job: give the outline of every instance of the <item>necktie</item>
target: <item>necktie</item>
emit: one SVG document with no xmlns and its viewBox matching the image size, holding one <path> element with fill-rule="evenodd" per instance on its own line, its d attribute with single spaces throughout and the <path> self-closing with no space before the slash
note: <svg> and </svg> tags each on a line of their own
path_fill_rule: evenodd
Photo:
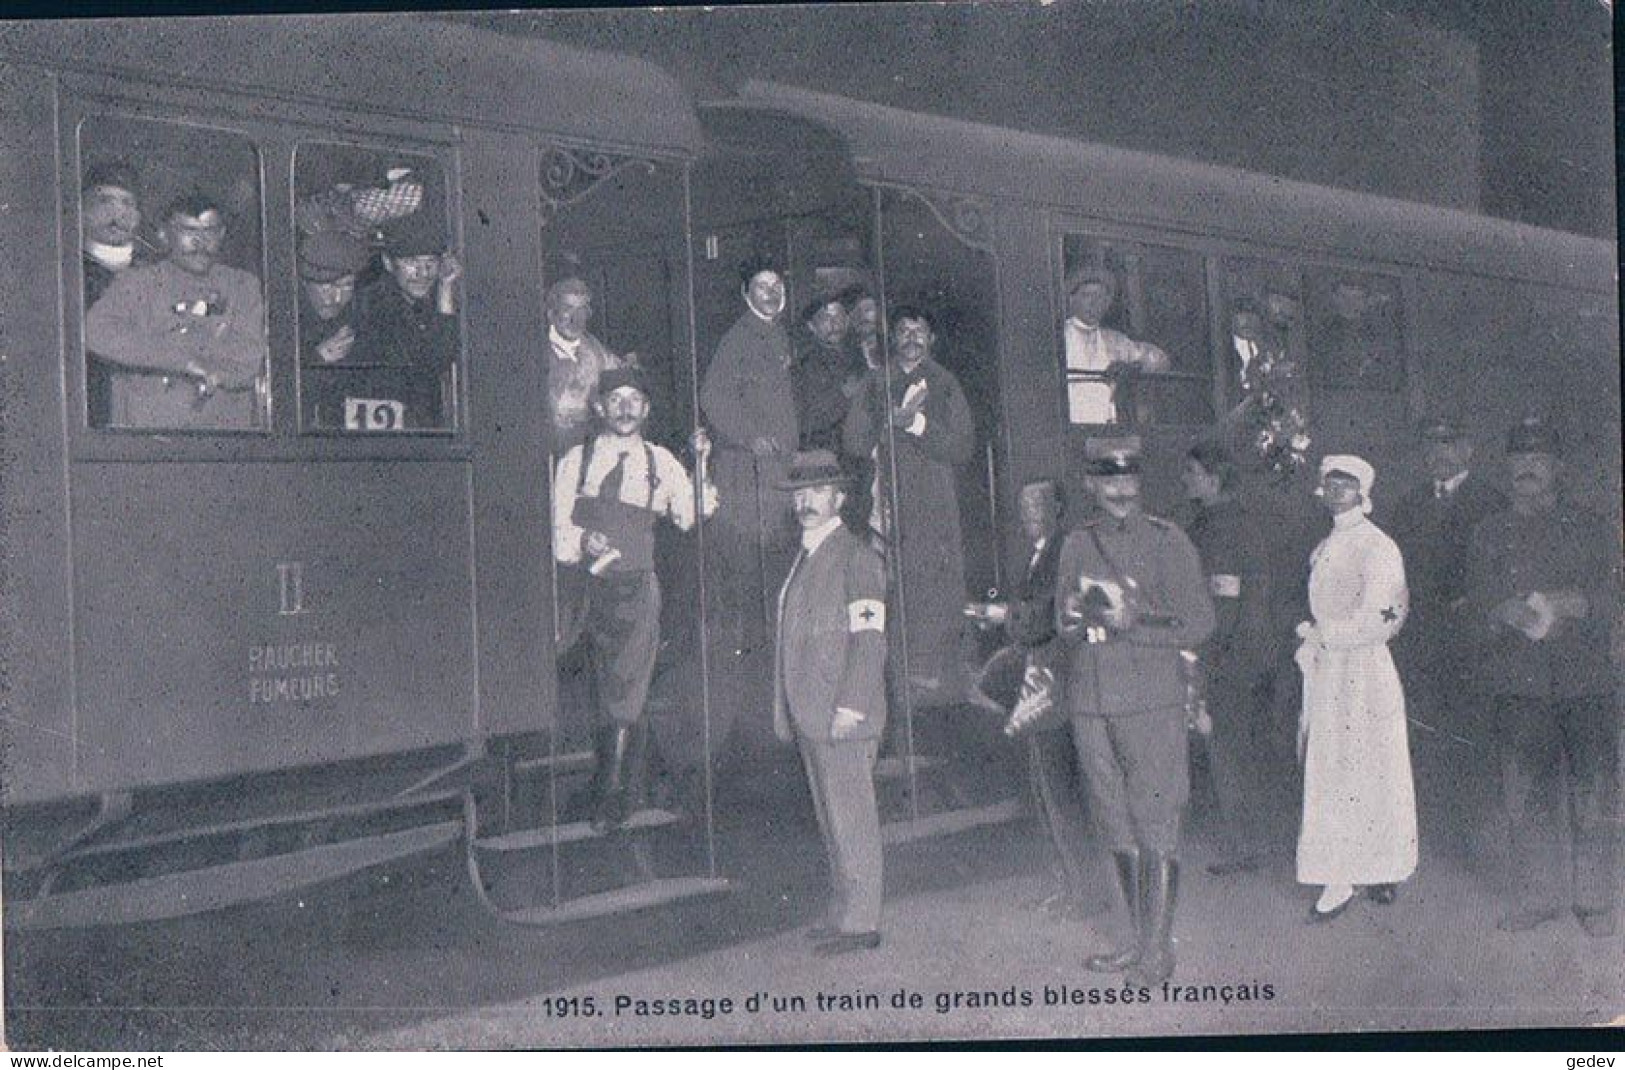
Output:
<svg viewBox="0 0 1625 1070">
<path fill-rule="evenodd" d="M 612 468 L 605 475 L 599 486 L 597 497 L 603 500 L 620 501 L 625 472 L 625 467 L 629 455 L 627 450 L 622 450 L 618 455 Z"/>
</svg>

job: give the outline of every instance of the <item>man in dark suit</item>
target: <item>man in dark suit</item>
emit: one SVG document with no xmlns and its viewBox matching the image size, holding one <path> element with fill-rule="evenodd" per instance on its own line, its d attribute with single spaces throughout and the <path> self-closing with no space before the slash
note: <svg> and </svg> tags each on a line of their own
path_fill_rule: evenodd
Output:
<svg viewBox="0 0 1625 1070">
<path fill-rule="evenodd" d="M 1041 902 L 1041 909 L 1061 917 L 1080 918 L 1108 909 L 1110 893 L 1096 877 L 1100 870 L 1093 857 L 1067 717 L 1052 715 L 1060 707 L 1054 606 L 1056 571 L 1062 540 L 1060 527 L 1063 505 L 1058 486 L 1049 480 L 1023 485 L 1019 498 L 1020 519 L 1028 544 L 1027 565 L 1010 601 L 967 606 L 967 614 L 983 627 L 1003 626 L 1008 642 L 991 656 L 976 680 L 976 699 L 1010 717 L 1005 733 L 1022 736 L 1027 753 L 1030 784 L 1042 822 L 1054 848 L 1061 889 Z"/>
<path fill-rule="evenodd" d="M 794 512 L 801 529 L 801 548 L 778 598 L 773 727 L 780 740 L 799 744 L 831 870 L 833 901 L 829 923 L 811 930 L 820 957 L 878 947 L 882 891 L 882 849 L 873 774 L 886 719 L 884 671 L 886 657 L 885 576 L 881 557 L 840 522 L 846 478 L 833 452 L 816 450 L 796 454 L 781 489 L 793 493 Z"/>
<path fill-rule="evenodd" d="M 1416 737 L 1424 816 L 1432 822 L 1458 826 L 1432 830 L 1464 838 L 1462 846 L 1475 847 L 1473 833 L 1489 810 L 1495 776 L 1491 738 L 1480 712 L 1482 704 L 1469 700 L 1471 662 L 1464 639 L 1472 630 L 1465 616 L 1465 573 L 1471 532 L 1485 517 L 1506 511 L 1507 498 L 1472 467 L 1473 445 L 1457 422 L 1437 418 L 1422 428 L 1422 459 L 1428 479 L 1400 501 L 1387 525 L 1402 553 L 1410 596 L 1410 614 L 1393 648 L 1412 715 L 1434 731 L 1421 731 Z"/>
</svg>

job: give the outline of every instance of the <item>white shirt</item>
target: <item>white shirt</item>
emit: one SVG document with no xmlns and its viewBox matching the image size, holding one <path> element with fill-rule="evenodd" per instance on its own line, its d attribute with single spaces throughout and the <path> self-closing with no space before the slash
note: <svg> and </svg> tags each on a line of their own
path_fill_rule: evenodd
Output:
<svg viewBox="0 0 1625 1070">
<path fill-rule="evenodd" d="M 583 529 L 571 522 L 579 484 L 584 495 L 595 496 L 605 478 L 624 453 L 625 458 L 619 498 L 623 503 L 648 509 L 658 516 L 667 516 L 680 530 L 689 530 L 694 522 L 693 484 L 681 463 L 664 447 L 649 444 L 640 436 L 619 436 L 607 434 L 597 437 L 584 485 L 579 475 L 584 446 L 574 446 L 558 461 L 553 490 L 554 557 L 561 563 L 572 564 L 580 562 Z M 657 482 L 651 497 L 648 475 L 648 459 L 652 451 Z M 715 490 L 707 485 L 707 516 L 715 505 Z"/>
<path fill-rule="evenodd" d="M 842 521 L 840 516 L 836 515 L 819 525 L 809 529 L 802 529 L 801 538 L 804 553 L 810 557 L 822 544 L 840 525 Z"/>
<path fill-rule="evenodd" d="M 562 360 L 574 361 L 578 359 L 578 349 L 582 341 L 580 337 L 573 340 L 565 338 L 555 327 L 550 324 L 549 329 L 549 336 L 551 344 L 557 356 Z"/>
<path fill-rule="evenodd" d="M 1435 497 L 1442 498 L 1454 494 L 1469 475 L 1469 470 L 1464 470 L 1449 479 L 1441 481 L 1435 481 L 1434 487 Z"/>
<path fill-rule="evenodd" d="M 1165 371 L 1169 364 L 1167 355 L 1156 346 L 1137 341 L 1115 330 L 1087 324 L 1071 316 L 1064 325 L 1065 362 L 1067 370 L 1099 375 L 1116 364 L 1132 364 L 1148 371 Z M 1091 379 L 1074 380 L 1069 377 L 1067 384 L 1069 419 L 1073 424 L 1108 424 L 1117 422 L 1113 383 Z"/>
</svg>

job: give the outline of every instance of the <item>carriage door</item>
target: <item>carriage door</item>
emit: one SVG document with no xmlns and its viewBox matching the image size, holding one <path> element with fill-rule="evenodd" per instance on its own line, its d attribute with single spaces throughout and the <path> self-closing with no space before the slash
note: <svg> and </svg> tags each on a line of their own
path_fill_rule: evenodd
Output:
<svg viewBox="0 0 1625 1070">
<path fill-rule="evenodd" d="M 551 486 L 553 620 L 558 702 L 553 728 L 522 743 L 509 767 L 516 773 L 512 824 L 527 830 L 485 840 L 487 855 L 505 850 L 519 861 L 509 874 L 526 873 L 533 905 L 502 908 L 510 920 L 544 924 L 630 910 L 727 889 L 718 875 L 712 819 L 712 733 L 702 640 L 706 625 L 692 445 L 694 380 L 687 257 L 687 177 L 684 163 L 550 145 L 541 146 L 537 166 L 542 219 L 539 301 L 547 306 L 548 335 L 536 344 L 544 363 Z M 615 400 L 636 395 L 615 386 L 630 367 L 647 405 Z M 598 387 L 610 387 L 607 413 Z"/>
<path fill-rule="evenodd" d="M 1000 539 L 1017 521 L 1001 511 L 1016 495 L 997 485 L 1001 464 L 996 259 L 991 250 L 991 206 L 973 199 L 914 188 L 878 186 L 871 190 L 875 225 L 875 268 L 881 284 L 886 361 L 876 376 L 882 396 L 870 424 L 872 520 L 885 546 L 892 590 L 891 652 L 893 743 L 880 771 L 888 843 L 1010 819 L 1021 812 L 1014 749 L 1000 731 L 1002 719 L 976 700 L 978 670 L 999 639 L 996 631 L 981 632 L 966 616 L 966 604 L 1002 600 L 1013 580 L 1002 573 Z M 926 413 L 930 443 L 910 425 L 914 411 Z M 923 361 L 915 362 L 923 340 L 930 347 Z"/>
</svg>

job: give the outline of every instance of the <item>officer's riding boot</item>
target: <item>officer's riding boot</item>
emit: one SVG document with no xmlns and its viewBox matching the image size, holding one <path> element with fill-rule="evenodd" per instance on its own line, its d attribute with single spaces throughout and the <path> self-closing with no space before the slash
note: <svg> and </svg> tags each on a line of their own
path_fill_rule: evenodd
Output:
<svg viewBox="0 0 1625 1070">
<path fill-rule="evenodd" d="M 1175 963 L 1172 945 L 1172 929 L 1177 901 L 1179 868 L 1177 860 L 1166 854 L 1151 852 L 1144 855 L 1142 875 L 1146 906 L 1146 914 L 1143 924 L 1144 941 L 1137 965 L 1127 973 L 1126 982 L 1139 986 L 1159 985 L 1173 974 Z"/>
<path fill-rule="evenodd" d="M 601 836 L 619 827 L 625 819 L 625 792 L 626 774 L 633 733 L 633 727 L 617 723 L 613 734 L 609 757 L 610 763 L 602 784 L 602 792 L 591 823 L 593 830 Z"/>
<path fill-rule="evenodd" d="M 1115 851 L 1112 856 L 1120 888 L 1128 910 L 1131 932 L 1124 946 L 1115 951 L 1089 957 L 1085 964 L 1089 970 L 1097 972 L 1118 972 L 1140 961 L 1141 948 L 1144 941 L 1145 911 L 1141 881 L 1141 860 L 1137 851 Z"/>
</svg>

